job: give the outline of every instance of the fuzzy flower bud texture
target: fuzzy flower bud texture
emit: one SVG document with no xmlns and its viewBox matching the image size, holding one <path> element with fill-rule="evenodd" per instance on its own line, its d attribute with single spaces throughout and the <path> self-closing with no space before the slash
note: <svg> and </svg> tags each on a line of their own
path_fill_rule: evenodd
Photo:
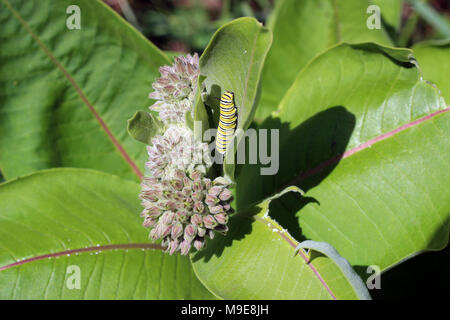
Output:
<svg viewBox="0 0 450 320">
<path fill-rule="evenodd" d="M 185 113 L 192 110 L 199 72 L 198 54 L 176 57 L 173 66 L 165 66 L 160 68 L 161 77 L 153 83 L 154 92 L 150 94 L 150 98 L 158 100 L 150 109 L 158 112 L 166 127 L 164 134 L 153 137 L 151 146 L 147 146 L 148 158 L 146 165 L 146 173 L 141 184 L 141 191 L 140 195 L 141 203 L 144 208 L 141 214 L 144 219 L 143 226 L 151 229 L 149 237 L 154 241 L 162 240 L 161 244 L 171 254 L 180 251 L 182 255 L 187 255 L 191 249 L 200 250 L 204 248 L 206 239 L 214 237 L 215 231 L 224 234 L 229 230 L 227 226 L 229 214 L 233 211 L 230 205 L 232 198 L 228 180 L 220 176 L 211 180 L 208 176 L 208 170 L 212 165 L 212 161 L 207 144 L 195 140 L 192 130 L 185 125 Z"/>
<path fill-rule="evenodd" d="M 174 66 L 164 66 L 160 68 L 161 77 L 156 80 L 152 86 L 155 91 L 150 93 L 149 97 L 158 101 L 149 108 L 158 112 L 161 119 L 164 123 L 184 122 L 186 112 L 192 110 L 192 106 L 197 88 L 197 81 L 199 74 L 199 58 L 196 53 L 192 56 L 188 54 L 186 57 L 181 56 L 175 58 Z"/>
</svg>

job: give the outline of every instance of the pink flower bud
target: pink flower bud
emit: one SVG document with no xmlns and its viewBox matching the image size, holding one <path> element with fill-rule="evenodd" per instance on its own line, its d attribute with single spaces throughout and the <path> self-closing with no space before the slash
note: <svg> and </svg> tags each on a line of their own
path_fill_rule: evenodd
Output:
<svg viewBox="0 0 450 320">
<path fill-rule="evenodd" d="M 154 227 L 157 223 L 158 221 L 149 217 L 146 217 L 146 218 L 143 223 L 143 226 L 148 228 L 150 227 Z"/>
<path fill-rule="evenodd" d="M 210 194 L 209 193 L 206 197 L 205 202 L 209 207 L 212 207 L 218 203 L 219 201 L 216 197 Z"/>
<path fill-rule="evenodd" d="M 203 221 L 201 215 L 198 214 L 194 214 L 191 218 L 190 222 L 195 225 L 200 225 Z"/>
<path fill-rule="evenodd" d="M 203 222 L 206 228 L 211 229 L 213 229 L 218 224 L 217 222 L 212 215 L 209 215 L 203 218 Z"/>
<path fill-rule="evenodd" d="M 171 235 L 172 239 L 176 239 L 182 235 L 183 233 L 183 228 L 181 223 L 179 221 L 172 226 Z"/>
<path fill-rule="evenodd" d="M 223 212 L 223 206 L 221 205 L 215 205 L 217 206 L 209 207 L 209 211 L 213 214 L 217 214 L 218 213 Z"/>
<path fill-rule="evenodd" d="M 172 187 L 176 190 L 182 190 L 183 186 L 183 182 L 182 181 L 177 179 L 173 179 L 171 182 Z"/>
<path fill-rule="evenodd" d="M 232 196 L 232 192 L 228 189 L 225 188 L 220 194 L 219 197 L 220 200 L 225 201 L 229 200 Z"/>
<path fill-rule="evenodd" d="M 213 181 L 213 185 L 229 186 L 229 182 L 223 177 L 218 177 Z"/>
<path fill-rule="evenodd" d="M 161 215 L 162 212 L 161 211 L 158 207 L 155 206 L 153 207 L 148 208 L 148 213 L 147 211 L 148 216 L 155 218 Z"/>
<path fill-rule="evenodd" d="M 185 229 L 184 235 L 184 239 L 190 243 L 194 239 L 197 234 L 197 226 L 190 224 Z"/>
<path fill-rule="evenodd" d="M 205 189 L 208 190 L 212 187 L 212 183 L 210 179 L 206 178 L 204 179 Z M 206 156 L 204 157 L 209 160 L 210 160 L 209 155 L 209 154 Z M 208 165 L 208 166 L 212 165 L 212 163 Z"/>
<path fill-rule="evenodd" d="M 161 97 L 158 91 L 155 91 L 149 94 L 149 98 L 152 99 L 156 100 L 161 98 Z"/>
<path fill-rule="evenodd" d="M 166 203 L 166 207 L 168 210 L 172 210 L 175 211 L 177 208 L 177 203 L 174 201 L 169 201 Z"/>
<path fill-rule="evenodd" d="M 198 227 L 197 229 L 197 233 L 199 237 L 204 237 L 206 233 L 206 229 L 204 228 Z"/>
<path fill-rule="evenodd" d="M 171 232 L 172 226 L 162 225 L 161 229 L 160 230 L 159 238 L 163 238 L 167 236 Z"/>
<path fill-rule="evenodd" d="M 219 224 L 226 225 L 228 222 L 228 215 L 227 215 L 224 213 L 218 213 L 220 214 L 216 214 L 214 217 L 217 221 Z"/>
<path fill-rule="evenodd" d="M 208 190 L 208 194 L 213 196 L 217 196 L 222 191 L 223 187 L 221 186 L 214 186 Z"/>
<path fill-rule="evenodd" d="M 183 255 L 187 255 L 189 252 L 191 246 L 190 242 L 189 242 L 185 240 L 183 240 L 180 244 L 179 246 L 181 251 L 182 256 Z"/>
<path fill-rule="evenodd" d="M 179 221 L 184 222 L 187 220 L 187 212 L 185 211 L 178 211 L 177 210 L 176 215 Z"/>
<path fill-rule="evenodd" d="M 201 213 L 204 211 L 204 206 L 202 202 L 195 202 L 193 208 L 194 212 Z"/>
<path fill-rule="evenodd" d="M 149 237 L 154 241 L 158 239 L 159 239 L 159 225 L 158 225 L 150 231 Z"/>
<path fill-rule="evenodd" d="M 184 180 L 182 179 L 186 178 L 186 176 L 182 170 L 177 169 L 175 172 L 175 174 L 174 174 L 177 179 Z"/>
<path fill-rule="evenodd" d="M 161 217 L 160 219 L 163 224 L 168 225 L 172 223 L 173 219 L 175 214 L 174 213 L 170 211 L 166 211 Z"/>
<path fill-rule="evenodd" d="M 192 199 L 195 201 L 201 201 L 203 198 L 203 194 L 201 192 L 197 191 L 192 194 Z"/>
<path fill-rule="evenodd" d="M 192 190 L 190 188 L 186 187 L 184 187 L 182 191 L 183 195 L 186 197 L 187 197 L 191 196 L 192 192 Z"/>
<path fill-rule="evenodd" d="M 204 246 L 205 242 L 204 240 L 196 239 L 194 242 L 194 246 L 198 251 L 202 249 Z"/>
<path fill-rule="evenodd" d="M 170 256 L 171 255 L 178 249 L 179 249 L 179 241 L 176 239 L 171 241 L 168 247 L 169 251 Z"/>
<path fill-rule="evenodd" d="M 199 192 L 200 190 L 201 192 L 203 188 L 202 185 L 201 181 L 197 180 L 198 181 L 194 181 L 193 184 L 193 190 Z"/>
</svg>

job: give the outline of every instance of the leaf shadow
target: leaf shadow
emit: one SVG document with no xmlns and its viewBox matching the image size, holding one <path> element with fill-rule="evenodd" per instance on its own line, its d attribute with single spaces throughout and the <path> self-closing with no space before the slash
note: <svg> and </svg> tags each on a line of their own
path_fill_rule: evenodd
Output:
<svg viewBox="0 0 450 320">
<path fill-rule="evenodd" d="M 256 206 L 253 206 L 245 212 L 232 215 L 229 220 L 228 224 L 229 230 L 227 234 L 228 235 L 216 234 L 214 239 L 207 239 L 206 248 L 191 255 L 191 257 L 193 262 L 204 260 L 204 262 L 208 262 L 214 255 L 220 257 L 226 249 L 227 247 L 231 247 L 234 241 L 240 241 L 252 232 L 252 224 L 254 221 L 253 216 L 260 212 L 260 208 Z"/>
<path fill-rule="evenodd" d="M 342 106 L 335 106 L 316 114 L 291 130 L 288 123 L 281 123 L 278 118 L 270 118 L 266 120 L 264 128 L 280 129 L 280 137 L 288 137 L 280 148 L 280 155 L 289 154 L 294 156 L 280 158 L 280 172 L 272 176 L 264 176 L 263 185 L 269 184 L 272 188 L 266 191 L 265 197 L 254 202 L 258 203 L 274 193 L 273 187 L 280 188 L 287 182 L 277 180 L 279 175 L 286 177 L 287 172 L 307 173 L 329 159 L 336 159 L 334 162 L 295 184 L 305 192 L 317 185 L 331 173 L 338 163 L 347 145 L 355 125 L 355 117 Z M 192 255 L 193 262 L 203 259 L 205 263 L 210 260 L 213 255 L 220 257 L 226 248 L 231 246 L 234 241 L 239 241 L 252 232 L 253 216 L 261 211 L 258 206 L 239 206 L 239 201 L 236 200 L 237 214 L 231 216 L 228 224 L 229 230 L 226 236 L 218 235 L 212 240 L 207 240 L 207 247 L 203 250 Z M 269 215 L 282 226 L 287 229 L 292 236 L 299 241 L 305 240 L 295 214 L 308 204 L 320 205 L 320 199 L 316 199 L 306 196 L 300 197 L 297 193 L 289 192 L 277 199 L 272 200 L 269 207 L 270 211 Z M 255 174 L 255 169 L 259 171 L 259 165 L 238 165 L 237 173 Z M 238 180 L 236 194 L 243 191 L 248 193 L 248 190 L 240 190 Z M 298 167 L 292 168 L 292 162 Z M 294 155 L 291 150 L 296 150 Z"/>
<path fill-rule="evenodd" d="M 207 96 L 206 100 L 204 102 L 208 114 L 210 118 L 213 122 L 213 126 L 216 128 L 218 125 L 219 121 L 220 109 L 220 105 L 219 100 L 222 95 L 225 91 L 224 89 L 223 92 L 221 88 L 218 84 L 213 84 L 211 87 L 210 92 Z"/>
<path fill-rule="evenodd" d="M 279 170 L 277 174 L 270 176 L 261 176 L 257 179 L 249 178 L 259 175 L 259 165 L 240 165 L 237 170 L 238 174 L 237 194 L 248 192 L 248 189 L 261 190 L 261 197 L 258 201 L 283 190 L 287 186 L 294 185 L 306 192 L 320 184 L 335 168 L 339 163 L 346 149 L 356 123 L 356 117 L 343 106 L 333 106 L 312 116 L 291 130 L 289 123 L 282 123 L 279 118 L 268 118 L 260 127 L 270 129 L 279 129 L 280 142 L 279 155 Z M 297 216 L 303 207 L 310 204 L 315 205 L 320 205 L 320 199 L 315 199 L 311 197 L 301 197 L 293 193 L 288 193 L 272 201 L 271 206 L 270 216 L 290 232 L 293 237 L 299 241 L 306 240 L 299 225 Z M 237 202 L 237 209 L 245 208 L 246 204 L 239 201 L 239 196 Z M 251 183 L 242 184 L 238 183 L 242 176 Z"/>
</svg>

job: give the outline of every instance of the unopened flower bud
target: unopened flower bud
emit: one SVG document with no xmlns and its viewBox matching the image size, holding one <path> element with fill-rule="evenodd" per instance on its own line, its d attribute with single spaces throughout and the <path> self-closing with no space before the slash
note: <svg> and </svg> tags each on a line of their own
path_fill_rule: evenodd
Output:
<svg viewBox="0 0 450 320">
<path fill-rule="evenodd" d="M 181 223 L 179 221 L 172 226 L 171 235 L 172 239 L 176 239 L 182 235 L 183 233 L 183 228 Z"/>
<path fill-rule="evenodd" d="M 215 196 L 211 194 L 209 194 L 206 196 L 205 203 L 210 207 L 212 207 L 216 205 L 219 201 L 219 199 Z"/>
<path fill-rule="evenodd" d="M 195 203 L 194 204 L 194 209 L 193 207 L 194 212 L 201 213 L 204 211 L 204 206 L 202 202 L 197 202 Z"/>
<path fill-rule="evenodd" d="M 213 185 L 215 185 L 228 186 L 229 184 L 228 180 L 226 178 L 222 177 L 218 177 L 213 181 Z"/>
<path fill-rule="evenodd" d="M 206 233 L 206 229 L 201 227 L 198 227 L 197 229 L 197 233 L 199 237 L 204 237 Z"/>
<path fill-rule="evenodd" d="M 191 218 L 191 223 L 198 226 L 199 225 L 203 222 L 202 218 L 200 214 L 194 214 Z"/>
<path fill-rule="evenodd" d="M 220 194 L 219 197 L 220 200 L 225 201 L 229 200 L 232 196 L 232 192 L 228 189 L 225 188 Z"/>
<path fill-rule="evenodd" d="M 208 194 L 214 196 L 218 196 L 221 191 L 222 191 L 223 187 L 221 186 L 215 186 L 211 187 L 208 191 Z"/>
<path fill-rule="evenodd" d="M 228 215 L 224 213 L 219 213 L 219 214 L 214 215 L 215 221 L 216 219 L 219 224 L 226 225 L 228 222 Z"/>
<path fill-rule="evenodd" d="M 217 214 L 218 213 L 223 212 L 223 206 L 221 205 L 215 205 L 217 206 L 209 207 L 209 211 L 213 214 Z"/>
<path fill-rule="evenodd" d="M 191 246 L 190 242 L 189 242 L 185 240 L 183 240 L 180 244 L 179 246 L 181 251 L 182 256 L 183 255 L 187 255 L 189 252 Z"/>
<path fill-rule="evenodd" d="M 170 234 L 172 227 L 170 226 L 162 225 L 161 230 L 160 228 L 159 238 L 163 238 L 167 236 L 169 234 Z"/>
<path fill-rule="evenodd" d="M 194 242 L 194 246 L 198 251 L 202 249 L 204 246 L 205 242 L 204 240 L 196 239 Z"/>
<path fill-rule="evenodd" d="M 213 229 L 218 224 L 217 222 L 212 215 L 209 215 L 203 218 L 203 222 L 206 228 L 211 229 Z"/>
<path fill-rule="evenodd" d="M 174 213 L 170 211 L 166 211 L 161 217 L 160 219 L 163 224 L 168 225 L 172 223 L 173 219 L 175 214 Z"/>
<path fill-rule="evenodd" d="M 195 225 L 189 224 L 185 229 L 184 235 L 184 239 L 190 243 L 194 239 L 197 234 L 197 228 Z"/>
<path fill-rule="evenodd" d="M 168 247 L 169 251 L 169 254 L 172 255 L 178 248 L 179 250 L 179 241 L 176 239 L 175 239 L 171 241 Z"/>
<path fill-rule="evenodd" d="M 153 227 L 157 224 L 158 220 L 150 218 L 151 217 L 146 217 L 146 219 L 144 221 L 143 226 L 149 228 L 149 227 Z"/>
</svg>

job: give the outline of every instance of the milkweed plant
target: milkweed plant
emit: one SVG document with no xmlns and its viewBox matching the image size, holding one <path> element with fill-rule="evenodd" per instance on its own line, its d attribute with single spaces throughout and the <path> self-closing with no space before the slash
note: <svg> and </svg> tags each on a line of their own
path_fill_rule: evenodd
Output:
<svg viewBox="0 0 450 320">
<path fill-rule="evenodd" d="M 100 0 L 21 1 L 5 0 L 0 1 L 0 65 L 0 299 L 368 299 L 388 296 L 384 273 L 416 274 L 426 256 L 418 253 L 445 249 L 449 238 L 450 205 L 449 114 L 450 29 L 446 20 L 430 6 L 414 1 L 382 1 L 278 0 L 266 23 L 247 16 L 221 24 L 201 54 L 163 52 Z M 412 31 L 418 19 L 401 21 L 403 6 L 425 18 L 433 33 L 422 41 Z M 444 282 L 449 260 L 444 258 L 437 268 Z"/>
<path fill-rule="evenodd" d="M 208 178 L 207 173 L 212 165 L 207 144 L 195 140 L 193 132 L 185 123 L 185 114 L 192 111 L 199 73 L 198 54 L 176 57 L 173 67 L 164 66 L 160 68 L 161 76 L 152 84 L 155 91 L 150 94 L 150 98 L 158 100 L 150 109 L 158 112 L 159 116 L 166 128 L 163 134 L 152 139 L 152 146 L 147 147 L 149 159 L 146 165 L 149 175 L 144 177 L 141 185 L 142 189 L 140 196 L 144 209 L 141 214 L 145 218 L 143 226 L 151 228 L 150 235 L 152 240 L 162 239 L 162 244 L 170 254 L 179 251 L 182 255 L 187 255 L 191 247 L 200 250 L 204 247 L 206 237 L 213 239 L 215 232 L 226 234 L 227 229 L 228 215 L 231 210 L 230 201 L 232 197 L 231 191 L 227 188 L 229 183 L 224 177 Z"/>
</svg>

